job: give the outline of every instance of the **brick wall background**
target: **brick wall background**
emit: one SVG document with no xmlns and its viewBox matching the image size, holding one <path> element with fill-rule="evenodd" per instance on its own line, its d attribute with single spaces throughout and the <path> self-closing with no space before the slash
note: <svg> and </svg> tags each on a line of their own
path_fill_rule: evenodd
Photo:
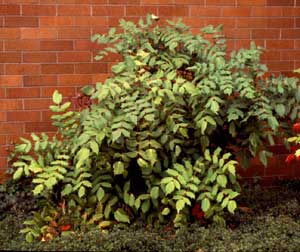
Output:
<svg viewBox="0 0 300 252">
<path fill-rule="evenodd" d="M 95 33 L 102 33 L 118 23 L 119 18 L 123 17 L 127 19 L 136 20 L 148 13 L 152 13 L 164 18 L 182 17 L 184 22 L 194 29 L 210 24 L 216 25 L 224 24 L 224 31 L 228 39 L 229 50 L 247 47 L 252 40 L 267 49 L 263 56 L 263 60 L 272 72 L 283 72 L 287 73 L 300 66 L 300 0 L 0 0 L 0 180 L 4 178 L 7 165 L 7 148 L 21 136 L 29 136 L 31 132 L 52 132 L 48 107 L 51 102 L 50 98 L 54 90 L 58 89 L 68 99 L 72 99 L 76 94 L 81 86 L 92 84 L 105 79 L 110 68 L 116 58 L 111 56 L 107 57 L 101 63 L 95 62 L 93 58 L 97 51 L 98 46 L 90 42 L 91 35 Z M 296 167 L 287 168 L 284 163 L 284 151 L 274 146 L 277 156 L 272 162 L 271 168 L 265 169 L 254 159 L 252 168 L 243 175 L 250 176 L 254 173 L 263 176 L 267 180 L 275 176 L 298 176 L 300 173 Z"/>
</svg>

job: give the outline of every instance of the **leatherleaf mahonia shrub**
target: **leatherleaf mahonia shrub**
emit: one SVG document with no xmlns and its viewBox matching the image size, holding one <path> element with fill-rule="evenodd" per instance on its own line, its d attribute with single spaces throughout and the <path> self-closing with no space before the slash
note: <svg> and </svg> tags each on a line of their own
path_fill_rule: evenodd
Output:
<svg viewBox="0 0 300 252">
<path fill-rule="evenodd" d="M 112 67 L 112 75 L 105 82 L 82 88 L 85 97 L 91 97 L 85 109 L 78 111 L 69 110 L 70 102 L 63 102 L 62 95 L 56 91 L 53 95 L 54 104 L 49 108 L 54 112 L 53 123 L 58 129 L 57 134 L 52 138 L 45 134 L 32 134 L 32 140 L 22 139 L 22 143 L 15 146 L 12 157 L 15 179 L 30 177 L 34 186 L 33 194 L 46 199 L 44 209 L 25 222 L 26 228 L 22 230 L 29 242 L 36 237 L 46 240 L 62 232 L 70 232 L 83 224 L 96 225 L 103 229 L 117 223 L 121 225 L 141 219 L 149 224 L 172 224 L 178 229 L 200 216 L 225 226 L 224 212 L 234 213 L 237 205 L 235 200 L 240 191 L 236 170 L 238 161 L 244 166 L 251 157 L 258 155 L 263 164 L 267 165 L 267 158 L 272 154 L 266 150 L 267 143 L 274 144 L 273 136 L 287 135 L 291 125 L 298 116 L 300 89 L 298 79 L 279 77 L 264 78 L 267 67 L 259 63 L 262 50 L 253 44 L 250 49 L 243 49 L 226 55 L 226 43 L 220 27 L 207 26 L 195 35 L 181 21 L 171 22 L 161 27 L 155 24 L 159 18 L 153 15 L 148 15 L 146 20 L 140 20 L 138 24 L 121 20 L 118 29 L 113 28 L 105 35 L 94 35 L 92 41 L 108 46 L 95 57 L 99 59 L 109 53 L 121 54 L 123 60 Z"/>
</svg>

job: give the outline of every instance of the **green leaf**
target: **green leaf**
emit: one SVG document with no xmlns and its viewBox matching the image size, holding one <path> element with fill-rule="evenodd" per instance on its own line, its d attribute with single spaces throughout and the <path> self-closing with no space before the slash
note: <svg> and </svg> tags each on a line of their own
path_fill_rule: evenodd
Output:
<svg viewBox="0 0 300 252">
<path fill-rule="evenodd" d="M 33 192 L 33 193 L 35 196 L 39 194 L 43 191 L 44 187 L 44 185 L 42 184 L 37 185 L 34 189 Z"/>
<path fill-rule="evenodd" d="M 217 114 L 220 108 L 219 104 L 215 100 L 211 100 L 210 105 L 210 107 L 211 111 L 215 113 L 216 114 Z"/>
<path fill-rule="evenodd" d="M 162 215 L 168 215 L 170 213 L 170 209 L 167 207 L 165 207 L 162 212 Z"/>
<path fill-rule="evenodd" d="M 20 179 L 23 173 L 23 167 L 19 167 L 14 173 L 13 175 L 13 179 L 16 180 Z"/>
<path fill-rule="evenodd" d="M 147 168 L 148 167 L 148 163 L 144 160 L 142 158 L 138 158 L 137 161 L 138 165 L 142 168 Z"/>
<path fill-rule="evenodd" d="M 126 212 L 122 209 L 119 208 L 118 210 L 114 212 L 114 216 L 117 221 L 120 222 L 126 223 L 130 223 L 130 221 L 129 217 Z"/>
<path fill-rule="evenodd" d="M 178 214 L 182 209 L 183 209 L 185 205 L 185 201 L 181 199 L 176 202 L 176 208 Z"/>
<path fill-rule="evenodd" d="M 84 94 L 88 96 L 91 96 L 95 90 L 93 86 L 86 86 L 81 89 L 81 90 L 83 93 Z"/>
<path fill-rule="evenodd" d="M 62 95 L 56 90 L 55 90 L 52 97 L 54 103 L 58 105 L 59 104 L 62 102 Z"/>
<path fill-rule="evenodd" d="M 89 158 L 90 152 L 91 151 L 87 148 L 83 147 L 84 148 L 81 148 L 77 154 L 77 158 L 78 162 L 76 164 L 76 168 L 77 168 L 81 167 L 85 160 Z"/>
<path fill-rule="evenodd" d="M 123 174 L 125 170 L 124 169 L 124 163 L 120 161 L 116 161 L 118 162 L 115 162 L 113 166 L 114 170 L 114 175 L 119 175 Z"/>
<path fill-rule="evenodd" d="M 158 199 L 159 195 L 159 187 L 156 186 L 152 188 L 150 192 L 150 195 L 152 199 Z"/>
<path fill-rule="evenodd" d="M 141 208 L 143 213 L 149 212 L 148 211 L 150 208 L 150 201 L 149 200 L 145 200 L 142 204 Z"/>
<path fill-rule="evenodd" d="M 25 237 L 26 241 L 29 243 L 31 243 L 33 240 L 33 234 L 30 232 L 28 232 Z"/>
<path fill-rule="evenodd" d="M 99 147 L 97 143 L 98 142 L 92 141 L 90 143 L 90 147 L 93 152 L 97 155 L 98 155 L 99 151 Z"/>
<path fill-rule="evenodd" d="M 52 177 L 48 178 L 45 182 L 45 184 L 48 189 L 52 189 L 55 184 L 57 183 L 57 179 L 55 177 Z"/>
<path fill-rule="evenodd" d="M 145 152 L 145 159 L 149 161 L 150 161 L 151 165 L 155 165 L 154 164 L 157 160 L 157 153 L 155 149 L 147 149 Z"/>
<path fill-rule="evenodd" d="M 81 186 L 78 191 L 78 197 L 81 198 L 85 195 L 85 190 L 86 190 L 84 186 Z"/>
<path fill-rule="evenodd" d="M 225 188 L 227 184 L 227 177 L 226 176 L 221 174 L 222 175 L 218 175 L 217 178 L 217 182 L 220 186 Z"/>
<path fill-rule="evenodd" d="M 205 199 L 202 199 L 201 203 L 201 207 L 204 212 L 207 212 L 210 208 L 210 200 L 207 198 L 203 198 Z"/>
<path fill-rule="evenodd" d="M 275 106 L 275 110 L 277 114 L 281 117 L 283 117 L 285 114 L 286 110 L 284 105 L 282 104 L 278 104 Z"/>
<path fill-rule="evenodd" d="M 234 211 L 237 207 L 236 201 L 232 200 L 231 199 L 228 203 L 227 208 L 230 213 L 234 214 Z"/>
<path fill-rule="evenodd" d="M 175 188 L 174 182 L 172 180 L 171 182 L 167 184 L 165 188 L 166 194 L 167 195 L 173 192 Z"/>
<path fill-rule="evenodd" d="M 61 191 L 62 196 L 69 195 L 73 190 L 73 188 L 71 184 L 66 184 L 62 192 Z"/>
<path fill-rule="evenodd" d="M 97 189 L 97 194 L 96 195 L 97 199 L 99 202 L 104 198 L 105 194 L 105 192 L 103 188 L 101 187 L 99 187 L 98 191 Z"/>
</svg>

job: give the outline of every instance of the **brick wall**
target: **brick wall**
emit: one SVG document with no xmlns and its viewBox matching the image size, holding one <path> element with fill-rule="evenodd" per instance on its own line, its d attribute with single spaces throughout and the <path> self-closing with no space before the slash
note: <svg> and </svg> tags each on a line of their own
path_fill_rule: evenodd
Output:
<svg viewBox="0 0 300 252">
<path fill-rule="evenodd" d="M 20 135 L 27 136 L 32 132 L 51 131 L 50 115 L 48 108 L 52 92 L 56 89 L 60 90 L 68 100 L 73 98 L 81 86 L 104 80 L 113 62 L 117 58 L 107 57 L 103 63 L 95 62 L 93 58 L 98 47 L 90 42 L 91 34 L 106 32 L 108 28 L 116 25 L 120 17 L 135 20 L 149 12 L 156 14 L 162 18 L 182 17 L 184 22 L 195 29 L 209 24 L 217 25 L 224 24 L 230 50 L 248 46 L 251 39 L 267 49 L 262 58 L 272 72 L 288 72 L 300 66 L 300 0 L 0 0 L 0 178 L 3 179 L 6 166 L 7 149 Z M 267 178 L 274 176 L 298 175 L 297 170 L 285 167 L 283 160 L 285 156 L 279 147 L 277 162 L 273 162 L 272 169 L 262 169 L 260 164 L 254 161 L 252 170 Z"/>
</svg>

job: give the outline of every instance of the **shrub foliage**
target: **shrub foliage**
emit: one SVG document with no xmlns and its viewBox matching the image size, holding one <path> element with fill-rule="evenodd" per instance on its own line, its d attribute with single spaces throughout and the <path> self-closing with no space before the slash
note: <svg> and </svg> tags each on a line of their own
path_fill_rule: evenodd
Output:
<svg viewBox="0 0 300 252">
<path fill-rule="evenodd" d="M 56 235 L 53 229 L 64 230 L 65 222 L 60 222 L 56 216 L 77 216 L 82 223 L 96 224 L 104 228 L 116 222 L 128 224 L 140 217 L 150 223 L 164 223 L 173 222 L 177 228 L 191 221 L 190 212 L 195 203 L 200 204 L 206 218 L 224 225 L 224 211 L 233 213 L 237 206 L 235 200 L 240 190 L 236 172 L 237 160 L 245 165 L 250 157 L 259 154 L 260 160 L 266 165 L 270 153 L 265 149 L 266 143 L 274 144 L 273 137 L 287 132 L 292 121 L 297 118 L 300 89 L 297 78 L 263 78 L 267 67 L 260 63 L 261 48 L 252 43 L 250 48 L 226 54 L 226 41 L 221 33 L 221 27 L 208 26 L 195 35 L 181 22 L 168 21 L 168 25 L 161 27 L 154 24 L 158 18 L 149 14 L 145 20 L 140 20 L 138 24 L 121 20 L 119 29 L 112 28 L 107 34 L 93 36 L 92 40 L 108 46 L 95 58 L 100 59 L 108 53 L 118 53 L 123 59 L 112 67 L 112 76 L 103 83 L 97 83 L 95 87 L 89 86 L 83 88 L 83 93 L 91 99 L 86 108 L 78 112 L 69 110 L 70 102 L 63 102 L 62 95 L 56 91 L 53 95 L 54 104 L 49 108 L 56 114 L 51 117 L 58 130 L 53 139 L 45 134 L 32 134 L 32 141 L 22 138 L 22 143 L 17 145 L 12 154 L 15 180 L 25 176 L 31 178 L 34 185 L 33 193 L 46 198 L 48 203 L 43 213 L 26 222 L 28 226 L 24 231 L 29 241 L 36 237 Z"/>
</svg>

